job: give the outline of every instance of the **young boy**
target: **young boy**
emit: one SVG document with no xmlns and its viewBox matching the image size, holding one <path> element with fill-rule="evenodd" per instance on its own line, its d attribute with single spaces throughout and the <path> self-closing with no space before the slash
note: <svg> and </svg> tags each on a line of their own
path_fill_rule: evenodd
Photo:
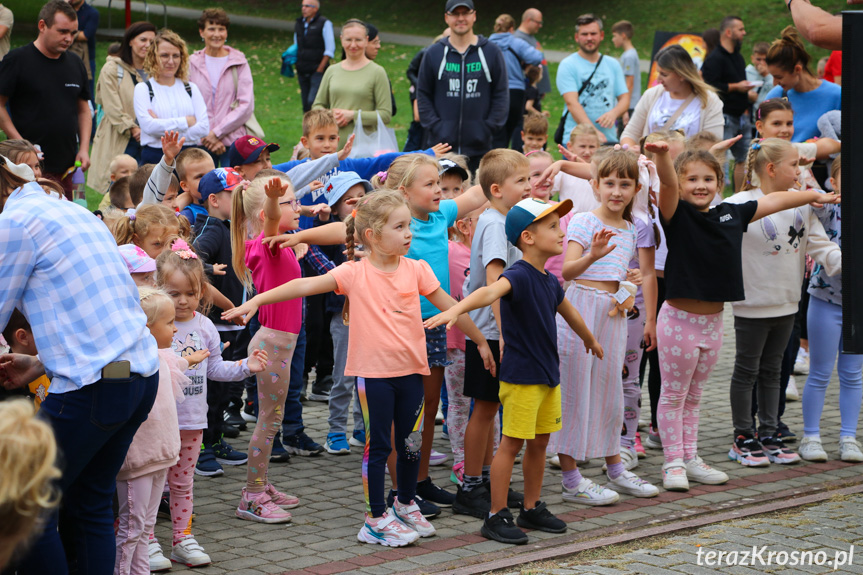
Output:
<svg viewBox="0 0 863 575">
<path fill-rule="evenodd" d="M 548 120 L 546 116 L 542 114 L 532 113 L 527 113 L 524 118 L 523 128 L 521 134 L 523 142 L 523 150 L 524 154 L 539 150 L 544 150 L 546 146 L 548 138 Z"/>
<path fill-rule="evenodd" d="M 101 201 L 98 209 L 103 210 L 110 205 L 110 192 L 112 187 L 116 181 L 123 177 L 130 176 L 138 169 L 137 161 L 132 157 L 126 154 L 121 154 L 113 158 L 109 166 L 109 184 Z"/>
<path fill-rule="evenodd" d="M 500 373 L 500 399 L 503 406 L 503 436 L 491 470 L 491 506 L 481 529 L 482 536 L 505 543 L 526 544 L 528 536 L 516 526 L 507 504 L 507 493 L 515 460 L 526 439 L 527 445 L 523 460 L 525 497 L 517 522 L 518 526 L 553 533 L 561 533 L 567 530 L 566 523 L 553 515 L 540 500 L 546 449 L 550 433 L 561 429 L 561 402 L 556 317 L 558 313 L 582 339 L 587 350 L 602 358 L 603 350 L 577 311 L 565 297 L 556 277 L 544 269 L 548 259 L 563 252 L 564 231 L 560 228 L 560 217 L 571 211 L 572 203 L 566 200 L 558 204 L 550 204 L 530 197 L 519 202 L 506 214 L 505 226 L 507 240 L 523 252 L 523 257 L 502 273 L 500 279 L 474 292 L 448 311 L 426 321 L 427 328 L 446 323 L 450 327 L 462 313 L 496 304 L 500 306 L 501 339 L 507 341 Z"/>
<path fill-rule="evenodd" d="M 759 42 L 754 45 L 750 59 L 750 64 L 746 66 L 746 80 L 749 82 L 761 82 L 761 85 L 756 87 L 749 91 L 749 99 L 753 106 L 753 112 L 765 100 L 767 95 L 773 87 L 773 76 L 767 71 L 766 57 L 770 47 L 770 44 L 766 42 Z"/>
<path fill-rule="evenodd" d="M 442 193 L 444 199 L 453 199 L 461 195 L 466 190 L 465 182 L 470 183 L 470 175 L 467 165 L 467 159 L 463 156 L 452 154 L 448 154 L 439 160 L 439 165 L 440 185 Z"/>
<path fill-rule="evenodd" d="M 629 110 L 623 114 L 619 127 L 619 132 L 621 133 L 636 106 L 641 94 L 641 78 L 639 58 L 637 52 L 632 43 L 634 29 L 632 24 L 628 21 L 623 20 L 616 23 L 612 26 L 612 40 L 615 47 L 624 50 L 620 58 L 620 62 L 630 96 Z"/>
<path fill-rule="evenodd" d="M 271 153 L 280 150 L 280 145 L 273 143 L 269 144 L 254 136 L 248 135 L 239 138 L 232 143 L 228 151 L 228 163 L 248 181 L 252 181 L 260 170 L 272 168 L 272 163 L 270 157 Z"/>
<path fill-rule="evenodd" d="M 9 352 L 34 356 L 38 353 L 30 324 L 25 317 L 18 309 L 14 309 L 6 326 L 3 330 L 2 335 L 9 347 Z M 47 376 L 43 374 L 35 380 L 29 383 L 27 387 L 9 391 L 0 387 L 0 400 L 4 400 L 19 397 L 30 397 L 34 400 L 36 408 L 40 407 L 41 402 L 47 397 L 50 381 Z"/>
<path fill-rule="evenodd" d="M 211 156 L 206 150 L 199 148 L 188 148 L 176 156 L 176 170 L 181 189 L 188 195 L 186 199 L 187 205 L 180 210 L 180 214 L 186 217 L 193 225 L 196 221 L 198 215 L 208 215 L 207 208 L 202 205 L 202 199 L 199 189 L 200 180 L 207 174 L 215 169 L 215 165 Z M 165 165 L 170 166 L 170 162 Z"/>
<path fill-rule="evenodd" d="M 479 217 L 471 248 L 470 273 L 463 293 L 468 294 L 497 281 L 502 272 L 521 257 L 521 252 L 507 240 L 505 229 L 506 217 L 511 208 L 530 194 L 529 160 L 514 150 L 496 149 L 487 153 L 482 159 L 479 169 L 480 186 L 491 206 Z M 453 512 L 483 518 L 488 514 L 490 507 L 489 493 L 485 484 L 492 464 L 494 419 L 499 409 L 499 379 L 485 369 L 476 344 L 468 339 L 465 343 L 465 371 L 464 396 L 474 399 L 474 409 L 465 431 L 463 484 L 459 486 L 453 506 Z M 504 345 L 500 335 L 500 304 L 496 302 L 490 306 L 477 309 L 471 313 L 471 318 L 488 342 L 499 368 L 500 352 Z M 515 503 L 519 497 L 513 491 L 511 500 Z"/>
</svg>

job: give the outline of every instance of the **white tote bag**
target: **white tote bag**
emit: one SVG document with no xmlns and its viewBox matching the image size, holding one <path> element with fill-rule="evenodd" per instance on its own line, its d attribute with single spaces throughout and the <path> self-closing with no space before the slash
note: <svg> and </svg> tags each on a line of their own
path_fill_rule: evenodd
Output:
<svg viewBox="0 0 863 575">
<path fill-rule="evenodd" d="M 383 122 L 379 113 L 375 112 L 378 118 L 376 131 L 368 133 L 364 130 L 362 122 L 361 111 L 357 110 L 355 117 L 355 125 L 353 133 L 355 137 L 352 150 L 349 157 L 354 158 L 364 158 L 375 157 L 387 153 L 399 151 L 394 129 L 387 127 Z"/>
</svg>

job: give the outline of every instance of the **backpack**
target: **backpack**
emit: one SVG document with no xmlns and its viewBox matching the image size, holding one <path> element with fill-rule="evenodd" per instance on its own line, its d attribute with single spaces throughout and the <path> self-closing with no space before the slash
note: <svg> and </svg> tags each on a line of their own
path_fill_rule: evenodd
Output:
<svg viewBox="0 0 863 575">
<path fill-rule="evenodd" d="M 96 108 L 96 127 L 100 124 L 104 117 L 104 112 L 103 108 L 100 103 Z M 123 66 L 117 65 L 117 77 L 118 85 L 120 84 L 124 76 L 125 72 Z M 137 78 L 133 75 L 132 76 L 133 86 L 137 84 L 138 82 Z M 152 94 L 151 97 L 152 100 Z"/>
</svg>

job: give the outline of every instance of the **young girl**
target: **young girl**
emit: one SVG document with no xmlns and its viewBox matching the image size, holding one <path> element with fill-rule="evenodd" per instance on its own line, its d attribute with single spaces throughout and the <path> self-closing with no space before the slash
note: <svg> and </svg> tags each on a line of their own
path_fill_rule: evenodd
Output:
<svg viewBox="0 0 863 575">
<path fill-rule="evenodd" d="M 128 244 L 134 244 L 144 250 L 149 257 L 156 259 L 166 246 L 169 238 L 181 235 L 181 219 L 183 225 L 188 226 L 188 221 L 169 208 L 160 204 L 147 204 L 136 210 L 129 210 L 124 216 L 117 219 L 112 228 L 112 232 L 119 245 Z"/>
<path fill-rule="evenodd" d="M 12 162 L 16 164 L 24 164 L 30 167 L 37 179 L 42 177 L 41 163 L 39 159 L 39 152 L 29 140 L 19 139 L 11 139 L 0 142 L 0 155 L 4 156 Z"/>
<path fill-rule="evenodd" d="M 723 168 L 714 156 L 704 151 L 685 151 L 672 166 L 666 142 L 655 142 L 644 147 L 655 154 L 660 181 L 659 208 L 668 244 L 666 267 L 666 301 L 658 314 L 657 331 L 662 388 L 657 417 L 665 458 L 663 469 L 663 486 L 670 490 L 689 490 L 689 478 L 701 483 L 718 484 L 728 481 L 727 475 L 706 465 L 697 454 L 697 441 L 700 401 L 703 388 L 718 358 L 722 340 L 722 312 L 725 301 L 745 300 L 740 253 L 743 234 L 749 224 L 767 215 L 813 202 L 837 202 L 838 197 L 813 191 L 775 192 L 742 204 L 723 203 L 711 208 L 711 203 L 723 183 Z"/>
<path fill-rule="evenodd" d="M 814 210 L 808 204 L 764 217 L 743 234 L 742 255 L 745 300 L 733 303 L 736 340 L 736 356 L 730 391 L 735 439 L 728 456 L 746 466 L 766 466 L 771 462 L 781 464 L 797 463 L 801 458 L 785 446 L 777 431 L 780 400 L 780 374 L 782 359 L 791 334 L 801 295 L 800 286 L 803 280 L 807 253 L 832 276 L 841 273 L 841 252 L 838 246 L 829 240 Z M 798 150 L 789 142 L 776 138 L 753 141 L 746 162 L 746 181 L 741 192 L 724 201 L 739 205 L 776 192 L 796 188 L 800 172 Z M 759 421 L 758 440 L 752 435 L 752 387 L 756 387 Z M 750 182 L 757 176 L 760 189 Z"/>
<path fill-rule="evenodd" d="M 177 329 L 174 325 L 175 315 L 173 301 L 166 293 L 153 287 L 139 287 L 141 305 L 147 317 L 147 326 L 157 343 L 160 357 L 159 387 L 155 402 L 147 420 L 142 424 L 136 433 L 117 478 L 117 493 L 119 504 L 119 521 L 116 539 L 115 575 L 146 575 L 150 572 L 149 535 L 153 530 L 162 493 L 169 469 L 179 462 L 180 440 L 177 412 L 177 402 L 183 402 L 183 390 L 190 382 L 183 372 L 191 365 L 204 361 L 209 355 L 209 350 L 203 349 L 181 358 L 174 354 L 172 347 L 173 336 Z M 170 568 L 170 562 L 163 559 L 162 568 Z"/>
<path fill-rule="evenodd" d="M 291 363 L 302 320 L 302 299 L 262 308 L 260 316 L 261 328 L 257 331 L 248 348 L 265 350 L 270 358 L 269 371 L 257 377 L 258 403 L 258 418 L 249 446 L 249 463 L 246 483 L 236 513 L 239 518 L 265 523 L 282 523 L 291 521 L 291 514 L 285 510 L 299 505 L 297 497 L 280 492 L 269 482 L 268 470 L 275 434 L 281 427 L 286 396 L 290 380 Z M 249 290 L 266 291 L 303 276 L 293 250 L 283 250 L 264 244 L 262 240 L 299 227 L 299 206 L 290 183 L 275 177 L 267 181 L 263 178 L 256 179 L 247 189 L 238 188 L 233 195 L 231 232 L 234 270 Z"/>
<path fill-rule="evenodd" d="M 557 191 L 560 201 L 568 199 L 573 202 L 572 213 L 580 213 L 590 211 L 597 208 L 599 204 L 594 196 L 593 189 L 587 179 L 568 173 L 556 173 L 551 190 L 552 195 Z M 600 144 L 599 133 L 592 124 L 579 124 L 573 129 L 566 147 L 560 149 L 567 152 L 566 157 L 574 161 L 589 164 L 599 148 Z"/>
<path fill-rule="evenodd" d="M 430 373 L 418 297 L 424 294 L 438 309 L 447 309 L 456 303 L 441 287 L 427 263 L 404 258 L 412 242 L 411 214 L 403 197 L 397 192 L 381 190 L 362 199 L 356 209 L 343 224 L 332 224 L 327 232 L 345 230 L 348 261 L 323 276 L 299 279 L 259 294 L 241 306 L 224 314 L 225 320 L 246 314 L 247 321 L 261 306 L 331 291 L 347 296 L 350 301 L 350 324 L 346 375 L 356 376 L 366 431 L 366 445 L 362 465 L 367 519 L 358 535 L 358 541 L 389 546 L 402 546 L 435 533 L 434 528 L 423 516 L 414 499 L 420 458 L 419 437 L 423 423 L 423 375 Z M 390 433 L 394 435 L 400 488 L 391 513 L 387 513 L 384 495 L 384 477 L 386 461 L 391 451 Z M 459 324 L 463 330 L 479 339 L 486 365 L 492 367 L 491 351 L 470 321 Z M 355 242 L 364 244 L 367 257 L 353 261 Z"/>
<path fill-rule="evenodd" d="M 801 458 L 811 461 L 827 461 L 827 454 L 823 448 L 820 436 L 820 421 L 827 387 L 836 361 L 837 351 L 841 349 L 842 317 L 842 293 L 841 276 L 830 273 L 826 266 L 817 265 L 813 272 L 809 288 L 811 297 L 808 312 L 808 328 L 812 336 L 810 340 L 810 369 L 802 397 L 804 436 L 800 448 Z M 839 437 L 839 453 L 841 461 L 856 462 L 863 461 L 863 456 L 856 435 L 863 385 L 863 355 L 839 353 L 837 368 L 840 386 L 839 399 L 841 422 Z M 814 209 L 832 241 L 841 246 L 841 206 L 837 204 Z M 841 193 L 841 159 L 837 158 L 831 167 L 831 184 L 837 194 Z"/>
<path fill-rule="evenodd" d="M 567 232 L 568 244 L 563 270 L 564 280 L 574 280 L 565 295 L 581 312 L 586 324 L 605 350 L 605 358 L 601 361 L 584 351 L 580 339 L 574 335 L 566 322 L 558 318 L 558 336 L 561 364 L 563 430 L 552 434 L 548 449 L 558 453 L 563 475 L 563 496 L 565 500 L 591 505 L 605 505 L 617 501 L 619 491 L 640 497 L 651 497 L 659 494 L 656 488 L 626 469 L 620 455 L 620 433 L 623 422 L 623 388 L 621 379 L 626 339 L 626 320 L 624 314 L 609 316 L 620 281 L 639 275 L 629 273 L 628 265 L 636 253 L 636 232 L 631 220 L 632 204 L 639 187 L 637 157 L 630 152 L 614 149 L 604 156 L 591 183 L 600 206 L 593 211 L 575 214 L 569 224 Z M 602 487 L 581 476 L 575 461 L 604 456 L 610 484 L 616 491 Z"/>
<path fill-rule="evenodd" d="M 173 547 L 171 559 L 189 566 L 210 564 L 210 558 L 191 535 L 191 517 L 193 509 L 193 480 L 201 447 L 203 431 L 207 425 L 207 378 L 223 381 L 238 381 L 263 370 L 267 361 L 267 352 L 256 348 L 247 360 L 230 364 L 222 360 L 220 339 L 214 324 L 204 314 L 197 311 L 201 305 L 206 281 L 201 261 L 184 240 L 177 238 L 157 258 L 157 285 L 165 291 L 174 302 L 176 333 L 173 337 L 172 348 L 175 354 L 181 357 L 190 356 L 201 350 L 209 350 L 209 356 L 202 361 L 191 363 L 185 374 L 192 381 L 183 388 L 184 401 L 177 406 L 180 434 L 181 456 L 176 465 L 169 470 L 170 506 L 173 525 Z"/>
</svg>

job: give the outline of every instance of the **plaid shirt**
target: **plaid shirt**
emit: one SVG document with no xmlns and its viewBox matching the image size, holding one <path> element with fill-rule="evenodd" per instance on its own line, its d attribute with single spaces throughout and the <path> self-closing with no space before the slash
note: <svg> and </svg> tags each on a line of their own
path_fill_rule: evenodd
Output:
<svg viewBox="0 0 863 575">
<path fill-rule="evenodd" d="M 0 326 L 6 326 L 14 308 L 18 307 L 30 323 L 41 361 L 52 380 L 50 391 L 54 394 L 76 390 L 101 379 L 101 371 L 108 363 L 119 360 L 130 360 L 131 372 L 147 376 L 157 372 L 159 362 L 156 344 L 146 325 L 146 317 L 141 308 L 136 287 L 106 226 L 84 208 L 74 203 L 51 198 L 36 183 L 28 183 L 17 190 L 8 198 L 0 216 Z"/>
</svg>

